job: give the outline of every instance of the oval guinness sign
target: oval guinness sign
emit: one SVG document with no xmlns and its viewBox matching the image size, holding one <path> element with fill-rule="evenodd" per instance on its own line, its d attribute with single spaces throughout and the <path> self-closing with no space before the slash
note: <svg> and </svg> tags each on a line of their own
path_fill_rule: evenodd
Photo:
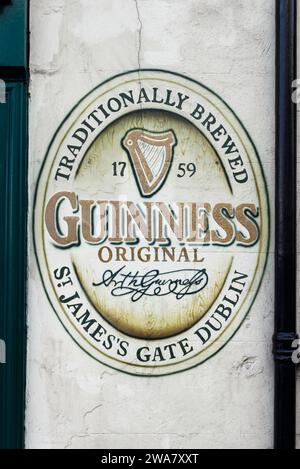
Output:
<svg viewBox="0 0 300 469">
<path fill-rule="evenodd" d="M 268 200 L 263 173 L 255 147 L 241 123 L 224 101 L 201 84 L 180 75 L 156 70 L 143 70 L 120 75 L 102 84 L 80 101 L 58 129 L 49 147 L 39 179 L 35 200 L 34 219 L 34 233 L 36 253 L 44 286 L 55 311 L 67 331 L 83 349 L 100 362 L 129 373 L 144 375 L 162 375 L 187 369 L 206 360 L 222 348 L 240 326 L 255 299 L 262 277 L 268 250 L 269 224 Z"/>
</svg>

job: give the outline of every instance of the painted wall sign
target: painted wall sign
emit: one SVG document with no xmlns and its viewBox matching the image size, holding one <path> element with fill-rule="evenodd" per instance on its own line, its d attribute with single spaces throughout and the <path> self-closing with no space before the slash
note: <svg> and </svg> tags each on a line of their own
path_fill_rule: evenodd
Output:
<svg viewBox="0 0 300 469">
<path fill-rule="evenodd" d="M 43 282 L 53 308 L 67 331 L 84 350 L 101 362 L 120 370 L 139 375 L 162 375 L 187 369 L 206 360 L 222 348 L 240 326 L 256 296 L 262 277 L 268 249 L 269 225 L 268 199 L 263 173 L 255 147 L 242 124 L 223 100 L 201 84 L 180 75 L 156 70 L 146 70 L 127 73 L 106 81 L 81 100 L 69 114 L 56 133 L 49 147 L 39 179 L 35 202 L 34 219 L 35 250 Z"/>
</svg>

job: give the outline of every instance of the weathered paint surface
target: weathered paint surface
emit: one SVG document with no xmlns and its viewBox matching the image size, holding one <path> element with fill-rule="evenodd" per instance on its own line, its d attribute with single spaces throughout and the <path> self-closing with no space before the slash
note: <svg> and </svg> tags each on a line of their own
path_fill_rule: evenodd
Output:
<svg viewBox="0 0 300 469">
<path fill-rule="evenodd" d="M 43 289 L 33 252 L 31 222 L 29 228 L 28 345 L 26 444 L 28 448 L 46 447 L 71 448 L 133 448 L 138 447 L 181 448 L 271 448 L 273 436 L 273 374 L 272 345 L 273 321 L 273 236 L 265 276 L 255 303 L 242 327 L 226 347 L 206 363 L 180 374 L 155 378 L 133 377 L 108 368 L 93 360 L 78 347 L 65 331 L 54 314 Z M 248 2 L 244 0 L 185 0 L 147 0 L 31 0 L 30 171 L 29 178 L 31 217 L 35 186 L 45 153 L 56 128 L 77 101 L 99 83 L 116 74 L 135 68 L 162 68 L 185 74 L 205 84 L 225 99 L 244 123 L 257 147 L 264 166 L 273 215 L 274 183 L 274 13 L 274 0 Z"/>
</svg>

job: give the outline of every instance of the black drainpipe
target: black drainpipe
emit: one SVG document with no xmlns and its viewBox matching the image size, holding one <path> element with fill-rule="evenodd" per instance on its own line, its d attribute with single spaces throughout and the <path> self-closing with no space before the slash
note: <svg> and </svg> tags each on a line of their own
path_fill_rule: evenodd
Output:
<svg viewBox="0 0 300 469">
<path fill-rule="evenodd" d="M 296 63 L 296 0 L 276 0 L 276 183 L 275 208 L 276 212 L 275 223 L 275 321 L 274 344 L 275 374 L 274 446 L 277 449 L 291 449 L 295 447 L 295 423 L 296 369 L 291 357 L 295 349 L 291 346 L 297 337 L 296 332 L 296 104 L 292 101 L 293 83 L 297 76 Z"/>
</svg>

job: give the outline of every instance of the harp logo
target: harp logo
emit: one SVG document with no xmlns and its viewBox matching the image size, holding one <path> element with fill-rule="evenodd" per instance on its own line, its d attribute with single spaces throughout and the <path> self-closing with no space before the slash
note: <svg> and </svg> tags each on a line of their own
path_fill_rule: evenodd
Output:
<svg viewBox="0 0 300 469">
<path fill-rule="evenodd" d="M 260 314 L 255 308 L 255 298 L 261 283 L 268 251 L 269 229 L 268 197 L 262 168 L 256 149 L 243 125 L 222 99 L 198 82 L 170 72 L 153 70 L 138 70 L 118 76 L 100 85 L 83 98 L 60 126 L 50 144 L 39 177 L 35 199 L 33 225 L 36 256 L 44 287 L 53 309 L 66 330 L 85 352 L 100 362 L 121 371 L 146 376 L 158 376 L 185 370 L 212 358 L 220 349 L 226 356 L 226 344 L 242 324 L 250 308 L 254 305 L 253 314 Z"/>
<path fill-rule="evenodd" d="M 122 143 L 127 152 L 131 162 L 141 194 L 145 197 L 149 197 L 159 190 L 165 181 L 169 172 L 173 158 L 173 150 L 176 143 L 175 133 L 171 130 L 164 132 L 152 132 L 141 129 L 132 129 L 125 136 Z"/>
</svg>

